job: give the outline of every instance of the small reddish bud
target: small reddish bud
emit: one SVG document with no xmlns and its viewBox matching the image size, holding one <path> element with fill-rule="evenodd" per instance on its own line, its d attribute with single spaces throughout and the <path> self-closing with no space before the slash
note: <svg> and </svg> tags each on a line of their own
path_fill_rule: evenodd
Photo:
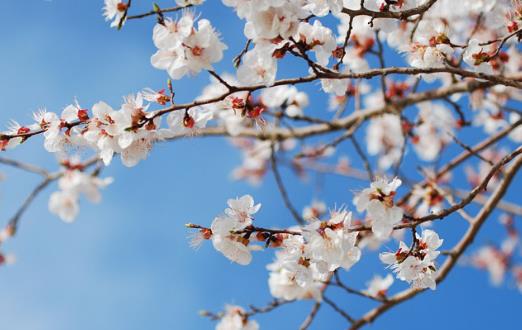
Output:
<svg viewBox="0 0 522 330">
<path fill-rule="evenodd" d="M 118 9 L 118 11 L 123 11 L 127 10 L 127 6 L 128 7 L 126 3 L 121 2 L 116 5 L 116 9 Z"/>
<path fill-rule="evenodd" d="M 277 49 L 272 53 L 272 57 L 276 58 L 277 59 L 281 59 L 285 56 L 286 52 L 286 49 L 284 48 L 279 48 L 281 49 Z"/>
<path fill-rule="evenodd" d="M 28 134 L 30 131 L 30 129 L 26 127 L 21 127 L 17 130 L 17 134 Z"/>
<path fill-rule="evenodd" d="M 77 115 L 78 119 L 82 122 L 88 121 L 89 119 L 88 110 L 84 109 L 79 109 Z"/>
<path fill-rule="evenodd" d="M 124 12 L 126 9 L 127 11 L 128 5 L 125 3 L 121 2 L 117 4 L 117 10 L 121 12 Z"/>
<path fill-rule="evenodd" d="M 242 98 L 234 97 L 232 100 L 232 108 L 237 110 L 244 109 L 245 107 L 245 103 L 243 99 Z"/>
<path fill-rule="evenodd" d="M 186 113 L 183 120 L 183 125 L 188 128 L 193 128 L 195 124 L 195 120 L 187 113 Z"/>
<path fill-rule="evenodd" d="M 500 52 L 499 55 L 499 59 L 503 62 L 505 63 L 509 61 L 509 55 L 505 52 Z"/>
<path fill-rule="evenodd" d="M 268 233 L 264 232 L 259 232 L 256 234 L 256 238 L 258 241 L 262 241 L 262 242 L 267 240 L 270 235 Z"/>
<path fill-rule="evenodd" d="M 254 106 L 254 108 L 247 112 L 247 116 L 250 118 L 256 118 L 260 116 L 265 111 L 265 107 L 263 106 L 261 106 L 257 105 L 259 106 Z"/>
<path fill-rule="evenodd" d="M 507 27 L 508 31 L 508 32 L 512 33 L 518 30 L 519 28 L 518 24 L 516 23 L 518 22 L 513 21 L 509 23 Z"/>
<path fill-rule="evenodd" d="M 333 58 L 334 57 L 339 59 L 343 57 L 344 51 L 342 46 L 338 46 L 335 50 L 332 51 Z"/>
<path fill-rule="evenodd" d="M 204 228 L 200 230 L 201 236 L 203 239 L 208 240 L 211 238 L 212 234 L 212 233 L 211 229 L 207 228 Z"/>
</svg>

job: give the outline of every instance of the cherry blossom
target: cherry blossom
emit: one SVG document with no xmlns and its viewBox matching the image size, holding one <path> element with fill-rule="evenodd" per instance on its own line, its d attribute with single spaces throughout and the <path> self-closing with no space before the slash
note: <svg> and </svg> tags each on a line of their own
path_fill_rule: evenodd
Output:
<svg viewBox="0 0 522 330">
<path fill-rule="evenodd" d="M 226 312 L 219 322 L 216 326 L 215 330 L 258 330 L 259 326 L 257 322 L 253 320 L 248 319 L 244 311 L 241 307 L 229 305 L 230 306 L 226 306 Z"/>
<path fill-rule="evenodd" d="M 225 209 L 225 213 L 229 216 L 237 219 L 241 223 L 250 224 L 253 219 L 253 215 L 258 212 L 261 207 L 261 204 L 254 204 L 253 196 L 247 195 L 242 196 L 242 197 L 234 199 L 228 199 L 227 203 L 229 207 Z"/>
<path fill-rule="evenodd" d="M 400 179 L 396 178 L 389 182 L 385 178 L 381 178 L 371 183 L 371 187 L 365 189 L 354 197 L 354 202 L 358 212 L 367 211 L 368 215 L 372 220 L 372 232 L 380 239 L 385 239 L 392 233 L 393 225 L 401 221 L 403 216 L 403 210 L 399 207 L 394 205 L 394 197 L 398 188 L 402 183 Z"/>
<path fill-rule="evenodd" d="M 316 264 L 312 262 L 308 245 L 306 244 L 301 236 L 291 236 L 283 240 L 282 249 L 276 252 L 276 260 L 266 267 L 270 272 L 268 282 L 271 294 L 275 297 L 287 300 L 301 299 L 310 299 L 321 300 L 321 292 L 320 294 L 321 283 L 325 278 L 324 274 L 318 271 Z"/>
<path fill-rule="evenodd" d="M 332 212 L 330 219 L 326 221 L 314 220 L 305 227 L 303 234 L 309 247 L 312 259 L 316 262 L 320 272 L 333 271 L 340 267 L 348 270 L 361 258 L 361 251 L 355 246 L 357 237 L 357 232 L 350 232 L 351 220 L 351 213 L 343 210 Z"/>
<path fill-rule="evenodd" d="M 111 21 L 111 27 L 118 27 L 127 9 L 127 3 L 121 0 L 104 0 L 103 14 L 106 20 Z"/>
<path fill-rule="evenodd" d="M 314 219 L 318 219 L 327 211 L 326 204 L 323 202 L 319 200 L 313 200 L 310 205 L 305 207 L 303 210 L 302 215 L 305 220 L 310 221 Z"/>
<path fill-rule="evenodd" d="M 101 200 L 101 195 L 99 189 L 106 187 L 114 180 L 111 177 L 102 179 L 87 173 L 82 172 L 81 167 L 70 165 L 74 163 L 67 162 L 69 168 L 58 181 L 59 190 L 51 194 L 49 201 L 49 208 L 50 212 L 56 214 L 65 222 L 73 222 L 77 216 L 79 211 L 79 200 L 81 195 L 85 196 L 91 203 L 99 203 Z"/>
<path fill-rule="evenodd" d="M 367 287 L 366 293 L 367 293 L 372 296 L 377 297 L 386 297 L 387 292 L 390 286 L 393 284 L 394 280 L 392 275 L 388 274 L 384 278 L 378 275 L 375 275 L 367 284 L 368 289 Z"/>
<path fill-rule="evenodd" d="M 401 240 L 398 251 L 394 253 L 385 252 L 380 254 L 380 258 L 383 263 L 390 265 L 391 269 L 397 274 L 397 278 L 411 284 L 413 288 L 429 288 L 435 291 L 436 285 L 435 277 L 436 270 L 434 261 L 440 253 L 437 249 L 442 245 L 443 241 L 433 230 L 424 230 L 421 237 L 416 233 L 414 246 L 412 250 Z"/>
<path fill-rule="evenodd" d="M 219 35 L 211 25 L 209 21 L 205 19 L 201 19 L 197 21 L 197 28 L 192 25 L 196 22 L 191 11 L 185 11 L 179 21 L 174 22 L 170 21 L 164 26 L 158 23 L 154 30 L 154 35 L 153 37 L 155 44 L 159 49 L 151 58 L 151 62 L 154 67 L 159 69 L 166 70 L 172 79 L 179 79 L 188 74 L 196 74 L 203 70 L 213 70 L 212 64 L 220 61 L 223 56 L 223 51 L 227 48 L 225 44 L 220 41 Z"/>
<path fill-rule="evenodd" d="M 366 138 L 368 151 L 370 155 L 379 155 L 379 167 L 383 169 L 387 169 L 399 161 L 404 143 L 404 135 L 403 135 L 401 122 L 398 116 L 390 114 L 386 114 L 382 116 L 374 119 L 370 123 L 367 128 Z"/>
<path fill-rule="evenodd" d="M 234 218 L 227 216 L 219 216 L 214 219 L 211 226 L 212 236 L 212 243 L 215 249 L 221 252 L 226 257 L 232 261 L 242 265 L 247 265 L 252 261 L 251 250 L 248 246 L 250 242 L 248 238 L 241 234 L 235 234 L 234 232 L 242 230 L 245 226 L 241 224 Z"/>
</svg>

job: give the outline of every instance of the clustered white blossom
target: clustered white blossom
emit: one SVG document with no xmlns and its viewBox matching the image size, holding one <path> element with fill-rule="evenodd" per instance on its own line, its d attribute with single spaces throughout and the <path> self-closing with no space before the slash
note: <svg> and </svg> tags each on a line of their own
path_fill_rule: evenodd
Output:
<svg viewBox="0 0 522 330">
<path fill-rule="evenodd" d="M 216 326 L 216 330 L 258 330 L 259 326 L 257 322 L 253 320 L 248 319 L 244 311 L 241 307 L 237 306 L 226 306 L 225 314 L 221 318 L 219 322 Z"/>
<path fill-rule="evenodd" d="M 330 276 L 331 272 L 341 268 L 348 270 L 359 261 L 361 254 L 360 248 L 356 247 L 357 232 L 351 232 L 351 213 L 344 210 L 333 211 L 328 220 L 322 221 L 316 218 L 304 227 L 300 236 L 295 235 L 284 238 L 281 244 L 282 249 L 276 253 L 276 260 L 267 267 L 270 271 L 269 280 L 270 291 L 274 297 L 289 300 L 310 298 L 321 300 L 320 288 L 325 280 Z"/>
<path fill-rule="evenodd" d="M 415 288 L 429 288 L 435 291 L 436 285 L 436 269 L 435 260 L 440 253 L 437 249 L 442 245 L 443 241 L 436 232 L 427 229 L 423 231 L 422 236 L 415 234 L 415 242 L 413 248 L 408 247 L 404 242 L 400 241 L 399 249 L 395 252 L 386 252 L 380 254 L 380 258 L 383 263 L 388 264 L 395 273 L 398 279 L 408 282 Z"/>
<path fill-rule="evenodd" d="M 403 210 L 394 204 L 394 197 L 398 188 L 402 183 L 400 179 L 395 178 L 390 182 L 383 178 L 380 178 L 371 183 L 371 187 L 365 189 L 354 197 L 354 202 L 358 212 L 366 211 L 372 223 L 372 231 L 378 239 L 385 239 L 389 237 L 393 230 L 393 226 L 401 221 L 403 217 Z"/>
<path fill-rule="evenodd" d="M 58 191 L 52 193 L 49 199 L 49 211 L 61 218 L 64 222 L 72 222 L 77 216 L 79 212 L 79 203 L 81 195 L 85 196 L 91 203 L 99 203 L 101 199 L 100 189 L 105 187 L 112 183 L 113 179 L 109 177 L 104 179 L 100 178 L 96 175 L 85 173 L 80 163 L 73 159 L 65 161 L 66 170 L 62 176 L 58 181 Z"/>
<path fill-rule="evenodd" d="M 167 19 L 155 26 L 153 32 L 153 40 L 158 50 L 151 58 L 151 62 L 154 67 L 159 69 L 166 70 L 172 79 L 180 79 L 188 74 L 194 75 L 203 70 L 213 70 L 212 64 L 220 61 L 223 56 L 223 51 L 227 48 L 225 44 L 220 41 L 219 35 L 211 25 L 210 21 L 203 19 L 197 20 L 197 28 L 195 27 L 196 19 L 194 15 L 191 11 L 184 11 L 182 17 L 178 20 Z"/>
</svg>

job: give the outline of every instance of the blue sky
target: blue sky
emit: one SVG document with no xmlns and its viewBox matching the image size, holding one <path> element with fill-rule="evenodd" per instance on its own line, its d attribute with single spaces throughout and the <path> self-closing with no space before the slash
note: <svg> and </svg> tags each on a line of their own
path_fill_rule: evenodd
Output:
<svg viewBox="0 0 522 330">
<path fill-rule="evenodd" d="M 230 180 L 230 170 L 240 162 L 240 156 L 225 139 L 189 139 L 157 145 L 146 161 L 131 169 L 125 168 L 117 161 L 102 173 L 115 177 L 115 182 L 103 192 L 103 202 L 97 206 L 82 202 L 80 216 L 74 224 L 66 224 L 47 212 L 48 190 L 40 196 L 22 219 L 19 235 L 5 246 L 3 250 L 17 254 L 17 263 L 0 269 L 0 321 L 3 328 L 16 330 L 151 329 L 211 329 L 214 324 L 198 316 L 199 309 L 220 310 L 225 303 L 263 305 L 270 301 L 265 266 L 272 258 L 272 251 L 256 254 L 252 266 L 242 267 L 231 263 L 206 244 L 197 252 L 188 247 L 184 222 L 207 224 L 224 209 L 226 199 L 250 192 L 264 206 L 256 218 L 261 225 L 292 226 L 292 219 L 282 204 L 271 176 L 259 188 Z M 32 112 L 41 106 L 58 112 L 76 97 L 85 108 L 102 99 L 116 107 L 123 96 L 146 87 L 160 88 L 167 78 L 165 73 L 151 68 L 149 60 L 154 51 L 151 36 L 154 18 L 131 22 L 120 32 L 109 28 L 101 16 L 102 1 L 42 0 L 2 0 L 0 4 L 0 30 L 2 59 L 0 63 L 0 123 L 7 123 L 10 118 L 29 123 Z M 522 296 L 508 283 L 499 288 L 490 287 L 486 274 L 466 267 L 458 267 L 435 293 L 425 293 L 387 313 L 369 328 L 378 329 L 503 328 L 513 328 L 522 303 Z M 307 183 L 300 182 L 289 172 L 283 171 L 295 204 L 302 207 L 318 194 L 331 205 L 350 204 L 353 190 L 362 189 L 362 183 L 339 177 L 326 177 L 321 191 L 314 192 L 314 178 Z M 214 23 L 229 47 L 225 58 L 230 58 L 243 47 L 242 27 L 233 13 L 218 1 L 208 0 L 200 12 Z M 0 215 L 4 224 L 39 178 L 32 175 L 2 167 L 6 180 L 0 183 Z M 311 302 L 303 302 L 283 307 L 270 315 L 256 317 L 264 329 L 296 329 L 311 307 Z M 42 140 L 36 137 L 22 147 L 3 155 L 56 169 L 55 159 L 42 148 Z M 372 273 L 386 274 L 375 255 L 368 252 L 366 258 L 342 277 L 352 286 L 361 287 Z M 198 94 L 208 78 L 202 75 L 174 85 L 179 102 L 188 101 Z M 333 287 L 328 295 L 338 299 L 340 305 L 356 317 L 373 305 L 357 297 L 342 295 Z M 448 248 L 466 228 L 459 218 L 450 218 L 436 227 L 446 240 L 444 247 Z M 325 306 L 312 329 L 345 329 L 345 321 Z M 494 216 L 481 232 L 476 242 L 481 243 L 502 237 L 503 233 Z M 317 114 L 324 110 L 325 98 L 312 97 L 311 111 Z M 150 1 L 134 1 L 136 13 L 149 9 Z M 508 199 L 520 202 L 520 185 L 508 194 Z M 294 75 L 300 67 L 285 66 L 280 75 Z M 231 71 L 231 65 L 226 60 L 215 68 L 218 72 Z M 357 157 L 347 145 L 338 152 L 347 154 L 357 162 Z M 317 84 L 304 88 L 311 93 L 318 90 Z M 158 1 L 161 6 L 172 5 L 173 1 Z M 465 132 L 463 139 L 477 138 Z M 395 290 L 405 287 L 397 283 Z"/>
</svg>

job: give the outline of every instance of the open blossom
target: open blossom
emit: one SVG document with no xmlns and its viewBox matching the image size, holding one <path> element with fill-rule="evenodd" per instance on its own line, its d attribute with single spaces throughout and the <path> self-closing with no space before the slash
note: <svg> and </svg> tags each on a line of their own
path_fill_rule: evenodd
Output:
<svg viewBox="0 0 522 330">
<path fill-rule="evenodd" d="M 494 71 L 490 63 L 491 57 L 490 55 L 484 47 L 480 45 L 480 41 L 476 39 L 471 39 L 464 53 L 463 59 L 473 70 L 484 73 L 490 74 Z"/>
<path fill-rule="evenodd" d="M 270 272 L 268 282 L 271 293 L 273 297 L 286 300 L 303 299 L 310 299 L 321 300 L 321 293 L 320 289 L 323 284 L 322 282 L 326 279 L 325 274 L 319 271 L 316 264 L 312 259 L 310 252 L 310 246 L 306 244 L 302 236 L 290 236 L 284 239 L 280 250 L 276 252 L 276 260 L 266 267 Z"/>
<path fill-rule="evenodd" d="M 254 248 L 250 246 L 250 234 L 239 232 L 252 224 L 252 215 L 256 213 L 260 208 L 261 204 L 255 205 L 253 199 L 249 194 L 236 199 L 229 199 L 227 203 L 229 207 L 225 210 L 225 214 L 216 217 L 212 223 L 211 228 L 211 237 L 214 248 L 222 253 L 226 257 L 232 261 L 242 265 L 248 265 L 252 258 L 250 251 Z"/>
<path fill-rule="evenodd" d="M 384 239 L 389 237 L 393 230 L 393 226 L 402 220 L 403 214 L 403 210 L 399 207 L 394 205 L 394 197 L 398 188 L 402 183 L 400 179 L 395 178 L 390 182 L 383 178 L 380 178 L 373 182 L 372 181 L 370 188 L 366 188 L 360 193 L 355 196 L 354 202 L 359 212 L 367 211 L 368 215 L 372 221 L 372 231 L 378 239 Z"/>
<path fill-rule="evenodd" d="M 382 277 L 378 275 L 374 276 L 367 284 L 367 289 L 365 292 L 374 297 L 386 297 L 387 293 L 387 291 L 389 288 L 394 282 L 393 276 L 389 273 L 386 277 Z"/>
<path fill-rule="evenodd" d="M 489 274 L 491 283 L 497 286 L 503 282 L 505 275 L 508 269 L 508 262 L 509 258 L 503 251 L 493 246 L 488 245 L 480 248 L 472 257 L 471 261 L 474 266 L 480 269 L 485 269 Z"/>
<path fill-rule="evenodd" d="M 233 141 L 242 151 L 243 162 L 240 166 L 234 169 L 232 175 L 235 180 L 245 180 L 254 185 L 258 185 L 266 173 L 271 153 L 271 141 L 262 141 L 239 138 L 235 138 Z"/>
<path fill-rule="evenodd" d="M 367 148 L 370 155 L 378 155 L 379 157 L 378 163 L 380 168 L 387 169 L 400 160 L 404 139 L 401 122 L 399 116 L 391 114 L 385 114 L 381 116 L 373 119 L 372 118 L 367 128 L 366 135 Z"/>
<path fill-rule="evenodd" d="M 110 27 L 118 27 L 128 7 L 127 3 L 122 0 L 104 0 L 103 14 L 106 21 L 112 21 Z"/>
<path fill-rule="evenodd" d="M 419 216 L 425 216 L 432 213 L 437 213 L 443 209 L 444 197 L 443 193 L 432 183 L 429 183 L 425 186 L 416 186 L 413 188 L 411 197 L 409 200 L 408 206 L 414 211 L 414 215 Z"/>
<path fill-rule="evenodd" d="M 357 238 L 357 232 L 350 232 L 351 220 L 351 213 L 346 210 L 332 212 L 331 218 L 326 221 L 315 220 L 310 223 L 304 228 L 303 233 L 309 247 L 313 259 L 317 264 L 320 271 L 325 272 L 333 271 L 340 267 L 348 270 L 360 259 L 361 253 L 359 248 L 355 246 Z"/>
<path fill-rule="evenodd" d="M 413 288 L 429 288 L 433 290 L 437 287 L 435 277 L 436 273 L 436 269 L 434 261 L 440 253 L 437 249 L 442 245 L 443 240 L 439 238 L 438 234 L 431 230 L 424 230 L 421 237 L 416 233 L 416 241 L 412 250 L 401 240 L 398 251 L 392 253 L 386 252 L 380 254 L 380 258 L 383 263 L 390 265 L 391 269 L 397 274 L 397 278 L 411 284 Z"/>
<path fill-rule="evenodd" d="M 216 326 L 215 330 L 258 330 L 259 326 L 257 322 L 248 318 L 245 311 L 241 307 L 237 306 L 226 306 L 225 314 L 220 320 Z"/>
<path fill-rule="evenodd" d="M 317 63 L 321 65 L 327 65 L 331 56 L 337 45 L 331 30 L 321 24 L 319 20 L 316 20 L 312 25 L 306 22 L 300 23 L 298 32 L 301 42 L 307 45 L 307 47 L 314 51 L 317 59 Z"/>
<path fill-rule="evenodd" d="M 81 146 L 82 142 L 82 138 L 77 127 L 75 126 L 68 126 L 80 122 L 84 122 L 88 120 L 87 110 L 83 109 L 76 103 L 64 108 L 60 116 L 55 113 L 43 111 L 33 116 L 36 122 L 36 126 L 47 129 L 44 133 L 44 148 L 49 152 L 55 153 L 64 151 L 67 146 L 76 144 Z"/>
<path fill-rule="evenodd" d="M 258 212 L 261 207 L 261 204 L 254 204 L 253 196 L 247 195 L 242 196 L 241 198 L 231 199 L 227 200 L 228 208 L 224 210 L 227 215 L 236 219 L 241 223 L 248 225 L 252 222 L 254 214 Z"/>
<path fill-rule="evenodd" d="M 272 55 L 273 50 L 270 48 L 255 47 L 254 49 L 249 51 L 243 56 L 242 61 L 237 71 L 237 78 L 242 84 L 247 85 L 263 84 L 270 87 L 275 81 L 277 69 L 277 60 Z"/>
<path fill-rule="evenodd" d="M 320 17 L 325 16 L 330 12 L 337 14 L 342 10 L 343 6 L 343 0 L 306 0 L 307 3 L 304 8 L 308 9 L 313 14 Z"/>
<path fill-rule="evenodd" d="M 420 109 L 418 122 L 421 123 L 415 127 L 413 140 L 414 148 L 417 154 L 422 160 L 431 161 L 438 157 L 443 147 L 452 141 L 453 130 L 457 126 L 457 122 L 453 117 L 450 110 L 445 106 L 431 102 L 422 102 L 417 105 Z"/>
<path fill-rule="evenodd" d="M 223 51 L 227 48 L 225 44 L 220 41 L 219 35 L 213 28 L 208 20 L 202 19 L 197 22 L 197 28 L 193 25 L 195 20 L 191 11 L 185 11 L 179 21 L 166 21 L 165 25 L 159 24 L 154 28 L 153 40 L 159 49 L 151 58 L 151 62 L 154 67 L 159 69 L 166 70 L 172 79 L 179 79 L 188 74 L 196 74 L 203 70 L 212 70 L 212 64 L 221 60 L 223 56 Z"/>
<path fill-rule="evenodd" d="M 108 178 L 102 179 L 83 172 L 79 170 L 67 170 L 63 176 L 58 181 L 59 190 L 51 194 L 49 201 L 49 208 L 50 212 L 56 214 L 65 222 L 73 222 L 79 211 L 79 200 L 81 195 L 85 196 L 91 203 L 98 203 L 101 199 L 101 195 L 98 189 L 103 188 L 113 182 L 112 178 Z"/>
<path fill-rule="evenodd" d="M 167 122 L 169 126 L 170 130 L 164 130 L 164 137 L 168 137 L 173 136 L 179 134 L 197 134 L 197 130 L 206 127 L 208 121 L 212 119 L 213 115 L 211 111 L 205 108 L 195 107 L 184 111 L 182 110 L 174 111 L 169 114 L 167 118 Z"/>
<path fill-rule="evenodd" d="M 252 9 L 247 18 L 244 31 L 246 37 L 253 40 L 257 43 L 266 40 L 273 40 L 277 38 L 287 39 L 295 35 L 299 22 L 299 18 L 306 18 L 306 12 L 301 6 L 298 1 L 270 1 L 265 4 L 255 5 Z"/>
<path fill-rule="evenodd" d="M 407 50 L 408 52 L 408 62 L 414 67 L 423 68 L 442 67 L 450 60 L 454 50 L 451 45 L 451 42 L 448 36 L 447 24 L 445 24 L 441 19 L 435 22 L 431 21 L 421 21 L 416 31 L 414 40 Z"/>
<path fill-rule="evenodd" d="M 308 221 L 312 221 L 314 219 L 319 219 L 326 211 L 327 210 L 326 205 L 324 202 L 317 200 L 313 200 L 311 204 L 303 209 L 302 215 L 304 220 Z"/>
<path fill-rule="evenodd" d="M 264 89 L 261 95 L 261 102 L 269 108 L 282 108 L 288 116 L 298 116 L 303 114 L 303 109 L 309 104 L 308 95 L 305 93 L 297 90 L 295 86 L 282 85 Z"/>
<path fill-rule="evenodd" d="M 234 218 L 224 215 L 222 215 L 215 218 L 211 225 L 212 237 L 211 237 L 214 248 L 222 253 L 226 257 L 232 261 L 242 265 L 248 265 L 252 259 L 251 250 L 249 246 L 250 240 L 243 235 L 245 234 L 237 234 L 234 232 L 244 229 L 245 226 L 240 223 Z"/>
</svg>

